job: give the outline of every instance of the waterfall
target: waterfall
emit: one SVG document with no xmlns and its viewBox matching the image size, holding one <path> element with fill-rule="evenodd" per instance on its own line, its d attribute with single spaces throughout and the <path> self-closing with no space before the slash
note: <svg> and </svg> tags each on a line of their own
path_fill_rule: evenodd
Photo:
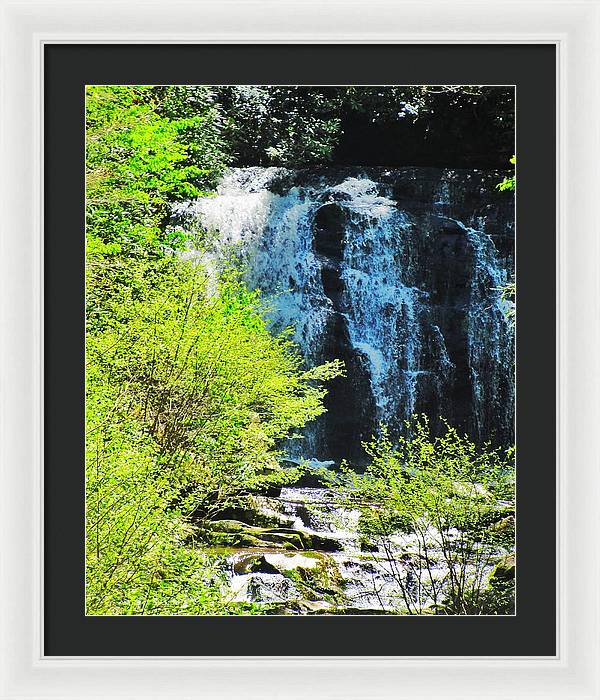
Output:
<svg viewBox="0 0 600 700">
<path fill-rule="evenodd" d="M 308 432 L 300 453 L 319 459 L 365 461 L 361 445 L 383 422 L 396 432 L 415 411 L 428 414 L 435 429 L 441 416 L 477 441 L 508 442 L 514 440 L 514 338 L 498 289 L 511 276 L 514 259 L 513 201 L 496 193 L 497 172 L 424 168 L 386 169 L 381 168 L 292 171 L 280 168 L 244 168 L 232 170 L 224 179 L 216 195 L 176 206 L 172 225 L 200 234 L 205 243 L 201 253 L 190 250 L 188 256 L 201 255 L 205 263 L 216 268 L 231 250 L 245 263 L 247 284 L 262 291 L 272 308 L 270 312 L 274 333 L 291 325 L 295 340 L 309 365 L 338 357 L 346 363 L 348 377 L 332 380 L 326 402 L 327 412 Z"/>
</svg>

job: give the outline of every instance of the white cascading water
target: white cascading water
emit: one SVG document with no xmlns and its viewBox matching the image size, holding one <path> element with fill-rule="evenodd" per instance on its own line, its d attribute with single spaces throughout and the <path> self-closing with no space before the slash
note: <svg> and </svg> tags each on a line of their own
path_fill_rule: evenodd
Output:
<svg viewBox="0 0 600 700">
<path fill-rule="evenodd" d="M 476 439 L 488 439 L 493 420 L 503 427 L 502 437 L 509 439 L 513 417 L 513 336 L 498 290 L 509 274 L 507 260 L 501 260 L 480 216 L 461 223 L 451 216 L 450 191 L 456 176 L 452 171 L 443 172 L 427 212 L 417 214 L 403 208 L 394 195 L 394 179 L 408 176 L 381 169 L 381 178 L 372 172 L 344 171 L 306 174 L 275 168 L 246 168 L 232 170 L 221 183 L 217 195 L 178 205 L 174 213 L 174 225 L 209 236 L 201 254 L 190 250 L 189 256 L 200 255 L 215 267 L 233 250 L 246 264 L 248 285 L 261 290 L 270 304 L 274 330 L 293 327 L 295 339 L 309 363 L 324 361 L 323 342 L 333 313 L 343 317 L 352 351 L 366 371 L 375 413 L 372 423 L 400 424 L 429 400 L 428 410 L 453 419 L 452 387 L 458 382 L 468 383 L 471 404 L 463 423 Z M 458 356 L 449 345 L 453 322 L 448 321 L 458 303 L 453 301 L 452 280 L 440 283 L 433 280 L 423 249 L 433 243 L 439 221 L 459 231 L 468 266 L 461 317 L 465 335 L 465 370 L 457 369 Z M 319 211 L 333 203 L 344 225 L 340 258 L 334 262 L 335 274 L 339 276 L 340 297 L 335 299 L 323 286 L 323 268 L 331 264 L 315 245 L 315 221 Z M 306 455 L 327 459 L 327 453 Z"/>
</svg>

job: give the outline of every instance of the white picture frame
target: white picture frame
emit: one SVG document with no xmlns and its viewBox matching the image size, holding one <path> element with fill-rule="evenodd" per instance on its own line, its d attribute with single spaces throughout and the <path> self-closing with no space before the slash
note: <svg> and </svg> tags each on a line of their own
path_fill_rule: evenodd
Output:
<svg viewBox="0 0 600 700">
<path fill-rule="evenodd" d="M 600 698 L 600 465 L 594 439 L 600 425 L 600 285 L 600 237 L 595 209 L 600 198 L 600 0 L 477 0 L 370 0 L 279 0 L 144 0 L 78 0 L 1 0 L 1 185 L 0 324 L 1 459 L 0 698 L 198 698 L 251 699 L 400 698 Z M 44 43 L 551 43 L 557 46 L 558 100 L 557 181 L 557 340 L 558 436 L 556 473 L 548 464 L 548 478 L 557 478 L 558 556 L 558 649 L 555 657 L 335 657 L 272 657 L 49 657 L 43 655 L 43 468 L 43 355 L 42 60 Z"/>
</svg>

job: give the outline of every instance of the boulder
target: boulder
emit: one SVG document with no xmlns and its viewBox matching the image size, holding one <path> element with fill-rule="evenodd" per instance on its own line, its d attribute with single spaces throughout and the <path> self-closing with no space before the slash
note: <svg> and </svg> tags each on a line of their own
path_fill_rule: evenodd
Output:
<svg viewBox="0 0 600 700">
<path fill-rule="evenodd" d="M 299 550 L 308 548 L 306 545 L 306 541 L 301 532 L 292 530 L 288 531 L 270 529 L 268 530 L 262 530 L 258 536 L 264 543 L 274 543 L 283 545 L 287 545 L 291 548 L 297 549 Z"/>
<path fill-rule="evenodd" d="M 241 600 L 246 599 L 255 602 L 260 603 L 283 602 L 291 600 L 296 600 L 302 597 L 293 581 L 279 574 L 273 574 L 255 573 L 240 578 L 242 584 L 238 592 L 237 597 Z"/>
<path fill-rule="evenodd" d="M 508 533 L 515 528 L 515 519 L 513 515 L 509 515 L 509 516 L 502 518 L 491 525 L 489 529 L 494 532 L 504 532 Z"/>
<path fill-rule="evenodd" d="M 286 533 L 280 534 L 274 531 L 249 525 L 238 520 L 219 520 L 208 523 L 203 532 L 205 538 L 212 543 L 222 546 L 245 547 L 279 547 L 291 549 L 303 549 L 303 542 L 301 536 L 293 536 Z"/>
<path fill-rule="evenodd" d="M 232 506 L 219 514 L 218 520 L 234 520 L 239 521 L 251 526 L 272 528 L 275 527 L 288 527 L 292 525 L 294 521 L 293 517 L 284 513 L 282 507 L 281 502 L 274 497 L 260 494 L 255 494 L 247 497 L 243 502 L 236 506 Z"/>
<path fill-rule="evenodd" d="M 394 611 L 386 610 L 379 608 L 364 608 L 352 606 L 334 607 L 329 614 L 344 615 L 391 615 L 395 614 Z"/>
<path fill-rule="evenodd" d="M 332 552 L 341 551 L 343 547 L 339 540 L 335 539 L 335 538 L 324 535 L 312 533 L 303 533 L 308 536 L 310 543 L 310 547 L 306 547 L 316 550 L 319 550 L 327 552 Z"/>
<path fill-rule="evenodd" d="M 210 530 L 214 532 L 237 533 L 241 532 L 248 533 L 252 530 L 256 529 L 241 521 L 230 519 L 222 519 L 224 520 L 213 521 L 209 524 Z"/>
<path fill-rule="evenodd" d="M 250 600 L 256 602 L 285 602 L 287 610 L 281 610 L 276 614 L 318 614 L 330 609 L 342 599 L 343 580 L 335 561 L 325 554 L 316 552 L 255 551 L 236 554 L 233 558 L 233 571 L 235 575 L 232 581 L 232 588 L 237 600 Z"/>
<path fill-rule="evenodd" d="M 514 552 L 501 558 L 496 565 L 490 576 L 490 582 L 505 581 L 509 581 L 515 579 L 516 563 L 516 556 Z"/>
<path fill-rule="evenodd" d="M 330 614 L 334 606 L 332 603 L 324 600 L 301 600 L 293 604 L 289 607 L 301 614 L 307 615 L 314 614 Z"/>
<path fill-rule="evenodd" d="M 233 566 L 233 570 L 236 575 L 243 575 L 251 573 L 268 573 L 275 574 L 280 573 L 278 569 L 271 564 L 267 559 L 264 554 L 258 553 L 248 553 L 250 554 L 245 554 L 234 560 Z"/>
<path fill-rule="evenodd" d="M 241 532 L 236 533 L 222 532 L 218 532 L 204 531 L 204 537 L 209 540 L 211 544 L 221 547 L 248 548 L 258 548 L 268 546 L 272 548 L 291 549 L 295 549 L 294 545 L 288 542 L 276 542 L 266 543 L 261 539 L 253 535 Z"/>
<path fill-rule="evenodd" d="M 362 539 L 360 543 L 360 548 L 362 552 L 368 552 L 370 553 L 377 552 L 379 548 L 378 545 L 366 539 Z"/>
<path fill-rule="evenodd" d="M 335 561 L 326 554 L 318 552 L 255 552 L 241 555 L 234 558 L 233 568 L 235 575 L 256 574 L 280 574 L 291 580 L 302 593 L 302 599 L 313 600 L 321 599 L 325 596 L 336 598 L 341 595 L 343 582 L 340 572 Z"/>
</svg>

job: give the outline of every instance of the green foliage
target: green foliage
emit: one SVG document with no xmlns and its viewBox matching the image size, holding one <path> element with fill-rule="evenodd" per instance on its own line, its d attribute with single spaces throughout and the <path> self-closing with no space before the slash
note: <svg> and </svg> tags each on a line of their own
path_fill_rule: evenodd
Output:
<svg viewBox="0 0 600 700">
<path fill-rule="evenodd" d="M 206 557 L 183 545 L 191 518 L 204 520 L 235 504 L 250 491 L 288 479 L 276 460 L 278 443 L 324 411 L 322 382 L 340 372 L 339 363 L 331 363 L 309 370 L 302 369 L 300 357 L 286 336 L 273 337 L 266 326 L 258 293 L 248 291 L 233 272 L 220 281 L 218 293 L 208 294 L 205 274 L 199 269 L 171 258 L 159 276 L 118 309 L 113 306 L 110 327 L 87 337 L 88 417 L 88 514 L 88 554 L 89 604 L 93 610 L 116 609 L 126 614 L 142 605 L 145 611 L 166 609 L 157 586 L 173 597 L 169 610 L 181 605 L 188 614 L 194 609 L 211 610 L 220 598 L 206 582 Z M 107 526 L 107 532 L 93 525 L 98 519 Z"/>
<path fill-rule="evenodd" d="M 516 175 L 512 175 L 504 178 L 501 182 L 496 185 L 497 189 L 501 191 L 516 191 Z M 510 164 L 516 165 L 516 156 L 513 155 L 510 159 Z"/>
<path fill-rule="evenodd" d="M 127 386 L 135 405 L 132 409 L 148 429 L 163 455 L 178 466 L 180 476 L 197 508 L 206 514 L 222 509 L 233 496 L 259 484 L 262 470 L 276 467 L 276 444 L 323 412 L 324 389 L 318 384 L 339 373 L 339 363 L 331 363 L 309 370 L 302 369 L 300 356 L 286 336 L 274 337 L 267 327 L 258 293 L 247 290 L 233 272 L 220 281 L 218 293 L 208 294 L 206 277 L 202 270 L 181 262 L 173 262 L 169 272 L 164 271 L 140 300 L 130 300 L 117 326 L 94 337 L 88 344 L 88 355 L 109 373 L 113 384 Z"/>
<path fill-rule="evenodd" d="M 514 548 L 514 531 L 493 526 L 502 517 L 514 512 L 514 476 L 512 450 L 505 453 L 486 446 L 481 450 L 447 424 L 444 435 L 433 437 L 425 415 L 406 425 L 412 437 L 402 437 L 394 445 L 383 427 L 381 436 L 364 446 L 372 461 L 363 476 L 351 476 L 350 498 L 361 510 L 360 527 L 364 539 L 378 543 L 386 553 L 390 569 L 399 587 L 404 608 L 410 614 L 429 612 L 452 614 L 484 614 L 498 612 L 498 605 L 491 605 L 488 576 L 499 555 Z M 406 533 L 404 551 L 397 551 L 389 538 L 399 533 Z"/>
<path fill-rule="evenodd" d="M 335 88 L 308 88 L 301 86 L 224 86 L 219 89 L 219 95 L 227 115 L 227 135 L 236 158 L 241 161 L 250 160 L 262 165 L 276 165 L 294 167 L 300 164 L 307 166 L 328 162 L 339 137 L 340 120 L 338 112 L 341 105 L 341 92 Z"/>
<path fill-rule="evenodd" d="M 225 161 L 218 136 L 220 122 L 218 110 L 212 103 L 208 93 L 204 94 L 204 108 L 193 115 L 175 118 L 163 115 L 173 98 L 168 90 L 159 93 L 154 88 L 141 86 L 91 86 L 86 89 L 86 172 L 87 236 L 91 254 L 114 254 L 122 250 L 129 254 L 141 254 L 177 242 L 165 237 L 164 223 L 169 211 L 170 201 L 201 195 L 201 187 L 212 185 L 223 169 Z"/>
<path fill-rule="evenodd" d="M 167 509 L 176 492 L 165 471 L 161 470 L 156 448 L 137 422 L 128 416 L 125 395 L 120 395 L 104 383 L 91 366 L 88 370 L 87 422 L 86 519 L 86 607 L 88 614 L 168 614 L 185 610 L 193 614 L 217 613 L 225 606 L 221 602 L 222 583 L 203 553 L 180 546 L 186 537 L 185 522 L 178 511 Z"/>
<path fill-rule="evenodd" d="M 177 124 L 179 140 L 185 144 L 187 152 L 186 164 L 198 168 L 196 184 L 201 188 L 210 190 L 214 188 L 230 159 L 228 152 L 229 148 L 225 136 L 225 117 L 222 107 L 218 101 L 212 87 L 197 85 L 159 86 L 153 89 L 153 94 L 157 102 L 156 110 L 159 115 Z"/>
<path fill-rule="evenodd" d="M 492 133 L 493 143 L 499 146 L 512 139 L 513 125 L 513 109 L 512 90 L 487 86 L 247 86 L 220 86 L 214 90 L 224 112 L 226 133 L 233 161 L 238 164 L 271 165 L 297 168 L 325 165 L 332 161 L 349 125 L 355 122 L 393 131 L 401 122 L 414 125 L 425 120 L 428 125 L 425 138 L 446 138 L 463 139 L 465 117 L 475 118 Z"/>
</svg>

